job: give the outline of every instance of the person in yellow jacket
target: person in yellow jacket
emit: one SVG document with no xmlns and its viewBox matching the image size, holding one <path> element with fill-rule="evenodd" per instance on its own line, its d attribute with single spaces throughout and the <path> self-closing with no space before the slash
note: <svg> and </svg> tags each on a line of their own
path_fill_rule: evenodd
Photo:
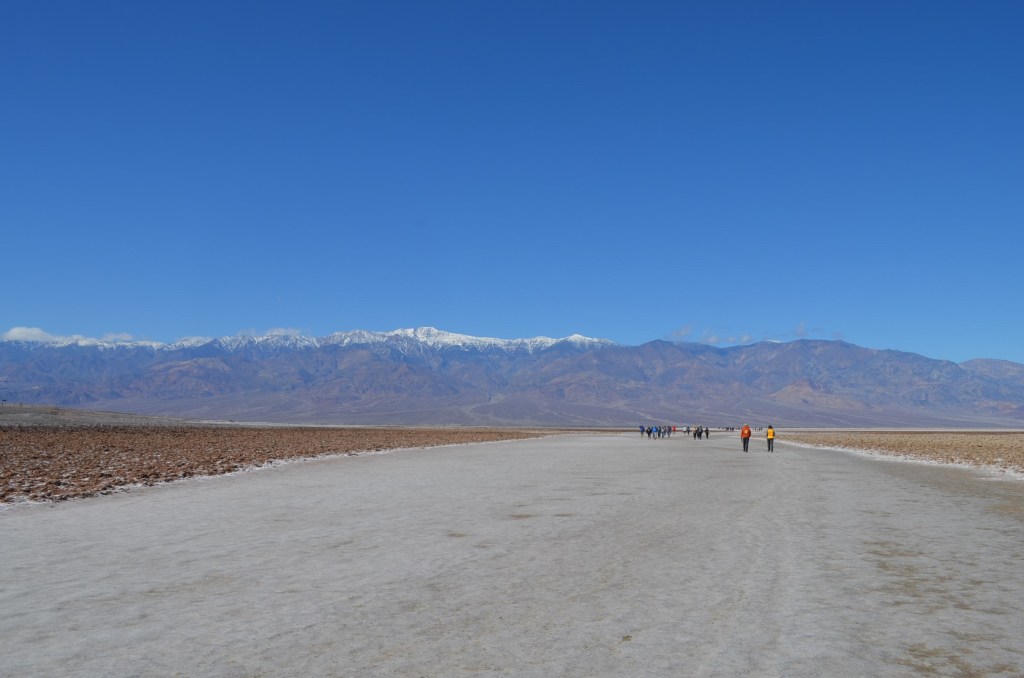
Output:
<svg viewBox="0 0 1024 678">
<path fill-rule="evenodd" d="M 768 452 L 774 452 L 774 447 L 775 431 L 771 424 L 769 424 L 766 434 L 767 440 Z"/>
<path fill-rule="evenodd" d="M 751 436 L 751 430 L 748 424 L 744 424 L 741 431 L 741 437 L 743 449 L 744 453 L 748 452 L 749 441 Z"/>
</svg>

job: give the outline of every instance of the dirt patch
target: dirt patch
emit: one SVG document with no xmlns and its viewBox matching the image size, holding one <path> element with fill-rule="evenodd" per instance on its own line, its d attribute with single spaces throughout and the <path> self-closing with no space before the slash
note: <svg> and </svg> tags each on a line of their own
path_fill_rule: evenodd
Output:
<svg viewBox="0 0 1024 678">
<path fill-rule="evenodd" d="M 887 454 L 947 463 L 964 463 L 977 466 L 992 466 L 1024 474 L 1024 433 L 1016 432 L 910 432 L 832 431 L 828 432 L 792 432 L 785 435 L 785 439 L 816 446 L 864 450 Z"/>
<path fill-rule="evenodd" d="M 222 474 L 281 460 L 394 449 L 541 437 L 552 432 L 502 429 L 360 428 L 195 425 L 163 423 L 158 425 L 76 424 L 24 425 L 0 424 L 0 502 L 7 503 L 24 500 L 59 500 L 108 493 L 132 484 L 149 485 L 191 477 Z"/>
</svg>

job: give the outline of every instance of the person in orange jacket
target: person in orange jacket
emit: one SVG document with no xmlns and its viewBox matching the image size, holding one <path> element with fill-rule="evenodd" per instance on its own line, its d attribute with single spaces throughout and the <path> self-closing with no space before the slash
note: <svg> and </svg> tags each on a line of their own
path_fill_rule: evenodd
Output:
<svg viewBox="0 0 1024 678">
<path fill-rule="evenodd" d="M 743 450 L 745 453 L 748 452 L 749 441 L 751 436 L 751 430 L 748 424 L 744 424 L 740 435 L 742 440 Z"/>
</svg>

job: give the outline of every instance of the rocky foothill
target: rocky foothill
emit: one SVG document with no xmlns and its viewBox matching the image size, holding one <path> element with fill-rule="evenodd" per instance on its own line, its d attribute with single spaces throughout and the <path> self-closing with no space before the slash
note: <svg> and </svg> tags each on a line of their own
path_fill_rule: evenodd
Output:
<svg viewBox="0 0 1024 678">
<path fill-rule="evenodd" d="M 149 485 L 196 476 L 215 475 L 263 465 L 271 461 L 394 449 L 537 437 L 549 433 L 541 431 L 473 428 L 421 428 L 291 427 L 267 425 L 217 425 L 104 414 L 84 415 L 80 412 L 53 409 L 21 410 L 18 417 L 10 406 L 0 419 L 0 502 L 60 500 L 107 493 L 135 484 Z"/>
</svg>

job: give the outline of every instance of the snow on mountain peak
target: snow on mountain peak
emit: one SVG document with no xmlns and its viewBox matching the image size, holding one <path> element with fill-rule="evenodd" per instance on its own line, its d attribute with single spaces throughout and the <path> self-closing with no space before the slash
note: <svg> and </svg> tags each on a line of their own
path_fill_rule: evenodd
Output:
<svg viewBox="0 0 1024 678">
<path fill-rule="evenodd" d="M 602 339 L 592 339 L 575 334 L 563 339 L 555 339 L 547 337 L 537 337 L 526 339 L 504 339 L 489 337 L 479 337 L 449 332 L 432 327 L 421 327 L 392 330 L 388 332 L 373 332 L 362 330 L 335 333 L 325 338 L 323 342 L 342 345 L 414 342 L 435 349 L 454 348 L 497 349 L 509 351 L 524 351 L 531 352 L 548 348 L 560 342 L 568 342 L 578 345 L 611 346 L 614 342 Z"/>
<path fill-rule="evenodd" d="M 576 334 L 560 339 L 539 336 L 525 339 L 506 339 L 473 336 L 449 332 L 426 326 L 416 328 L 398 329 L 387 332 L 376 332 L 361 330 L 335 333 L 325 337 L 308 337 L 293 333 L 273 332 L 263 336 L 253 335 L 224 336 L 216 339 L 208 337 L 187 337 L 172 343 L 133 340 L 126 337 L 97 339 L 76 335 L 68 337 L 55 336 L 35 328 L 15 328 L 0 336 L 0 340 L 22 342 L 59 347 L 72 345 L 114 349 L 121 347 L 144 347 L 156 350 L 172 350 L 195 347 L 212 343 L 229 352 L 250 348 L 273 349 L 309 349 L 327 345 L 418 344 L 434 349 L 458 348 L 465 349 L 491 349 L 532 352 L 549 348 L 562 342 L 580 346 L 614 346 L 614 342 L 604 339 L 595 339 Z"/>
<path fill-rule="evenodd" d="M 592 339 L 575 334 L 563 339 L 556 339 L 542 336 L 519 339 L 503 339 L 491 337 L 480 337 L 448 332 L 431 327 L 422 327 L 414 329 L 402 329 L 384 334 L 388 337 L 404 337 L 415 340 L 433 348 L 495 348 L 509 351 L 524 350 L 530 352 L 547 348 L 561 342 L 568 342 L 579 345 L 613 345 L 609 340 Z"/>
</svg>

